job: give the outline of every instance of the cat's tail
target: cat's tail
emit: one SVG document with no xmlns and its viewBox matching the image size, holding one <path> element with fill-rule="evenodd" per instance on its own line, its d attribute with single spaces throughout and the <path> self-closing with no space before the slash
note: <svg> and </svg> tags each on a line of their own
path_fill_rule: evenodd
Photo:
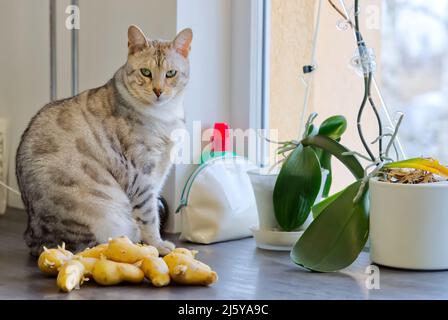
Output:
<svg viewBox="0 0 448 320">
<path fill-rule="evenodd" d="M 168 217 L 169 211 L 169 207 L 167 201 L 162 197 L 164 196 L 159 196 L 158 199 L 158 207 L 160 219 L 160 230 L 162 231 L 164 228 L 166 224 Z"/>
</svg>

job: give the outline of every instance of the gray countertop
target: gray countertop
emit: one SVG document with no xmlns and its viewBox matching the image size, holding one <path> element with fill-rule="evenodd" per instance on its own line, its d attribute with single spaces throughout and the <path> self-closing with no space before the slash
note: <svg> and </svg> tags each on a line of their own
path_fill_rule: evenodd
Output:
<svg viewBox="0 0 448 320">
<path fill-rule="evenodd" d="M 162 288 L 154 288 L 146 283 L 139 285 L 122 285 L 111 287 L 100 287 L 93 283 L 87 283 L 80 289 L 67 294 L 58 291 L 54 278 L 48 278 L 39 271 L 36 265 L 36 260 L 29 256 L 22 237 L 26 224 L 26 216 L 23 211 L 9 208 L 7 214 L 0 217 L 0 299 L 171 299 L 353 299 L 448 299 L 448 272 L 427 272 L 405 271 L 380 267 L 379 289 L 367 289 L 366 282 L 369 276 L 366 269 L 370 264 L 368 252 L 363 252 L 352 266 L 343 271 L 334 273 L 313 273 L 300 268 L 292 263 L 287 252 L 276 252 L 257 249 L 252 238 L 210 245 L 195 245 L 176 241 L 178 245 L 199 250 L 198 258 L 211 266 L 219 274 L 219 282 L 209 287 L 195 287 L 173 286 Z"/>
</svg>

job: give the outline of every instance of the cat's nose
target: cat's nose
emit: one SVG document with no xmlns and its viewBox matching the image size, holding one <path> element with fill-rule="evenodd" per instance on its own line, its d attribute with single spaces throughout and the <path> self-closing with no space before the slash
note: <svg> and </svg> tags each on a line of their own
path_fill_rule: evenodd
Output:
<svg viewBox="0 0 448 320">
<path fill-rule="evenodd" d="M 153 92 L 155 93 L 158 98 L 159 98 L 162 93 L 162 90 L 159 88 L 153 88 Z"/>
</svg>

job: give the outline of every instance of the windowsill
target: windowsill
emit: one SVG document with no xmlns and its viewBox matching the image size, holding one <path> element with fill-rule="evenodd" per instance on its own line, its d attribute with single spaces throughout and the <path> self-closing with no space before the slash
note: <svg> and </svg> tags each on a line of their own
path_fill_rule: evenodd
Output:
<svg viewBox="0 0 448 320">
<path fill-rule="evenodd" d="M 0 249 L 0 256 L 9 258 L 0 260 L 0 284 L 0 299 L 121 299 L 241 299 L 448 299 L 448 274 L 444 272 L 415 272 L 398 270 L 380 267 L 380 289 L 368 290 L 365 285 L 367 277 L 366 268 L 371 264 L 366 248 L 351 267 L 341 272 L 329 273 L 311 273 L 296 266 L 290 261 L 288 252 L 276 252 L 256 249 L 253 238 L 210 245 L 196 245 L 188 243 L 179 243 L 174 235 L 167 236 L 180 246 L 191 247 L 199 250 L 199 258 L 217 271 L 219 278 L 217 283 L 209 287 L 170 286 L 163 288 L 155 288 L 146 283 L 141 285 L 129 286 L 100 287 L 92 283 L 88 283 L 69 294 L 59 292 L 54 279 L 41 274 L 37 268 L 36 261 L 29 256 L 22 237 L 26 224 L 26 215 L 22 210 L 8 209 L 7 215 L 0 217 L 0 240 L 3 244 Z"/>
</svg>

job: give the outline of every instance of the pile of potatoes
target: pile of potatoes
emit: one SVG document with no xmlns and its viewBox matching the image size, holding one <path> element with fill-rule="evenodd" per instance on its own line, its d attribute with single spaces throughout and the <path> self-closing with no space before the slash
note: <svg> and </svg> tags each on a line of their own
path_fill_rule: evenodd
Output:
<svg viewBox="0 0 448 320">
<path fill-rule="evenodd" d="M 217 273 L 211 270 L 209 266 L 195 259 L 196 251 L 183 248 L 177 248 L 162 258 L 155 247 L 146 245 L 135 244 L 126 237 L 118 237 L 108 242 L 75 254 L 65 249 L 64 245 L 51 249 L 45 248 L 38 260 L 38 266 L 41 271 L 49 275 L 57 276 L 57 285 L 63 292 L 69 292 L 76 288 L 79 288 L 82 283 L 92 278 L 97 283 L 101 285 L 115 285 L 122 282 L 141 283 L 146 277 L 155 287 L 163 287 L 169 285 L 171 281 L 179 284 L 192 285 L 210 285 L 218 280 Z"/>
</svg>

